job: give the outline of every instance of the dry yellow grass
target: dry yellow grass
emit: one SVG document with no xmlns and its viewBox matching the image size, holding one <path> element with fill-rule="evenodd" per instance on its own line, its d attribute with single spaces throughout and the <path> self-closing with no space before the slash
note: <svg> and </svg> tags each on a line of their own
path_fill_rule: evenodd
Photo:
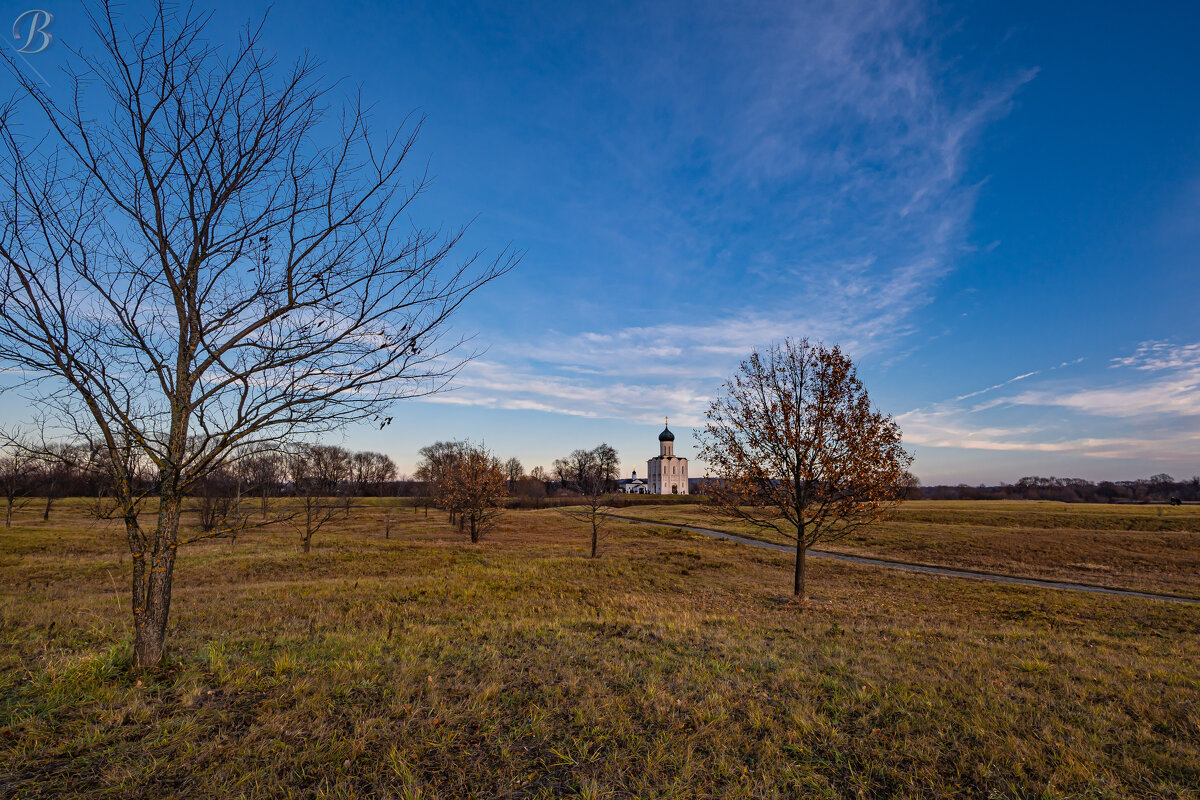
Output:
<svg viewBox="0 0 1200 800">
<path fill-rule="evenodd" d="M 136 677 L 128 672 L 127 556 L 115 531 L 66 508 L 47 526 L 24 519 L 0 540 L 0 796 L 113 798 L 360 797 L 729 797 L 1197 798 L 1200 793 L 1200 608 L 938 578 L 815 561 L 807 607 L 787 603 L 788 558 L 690 535 L 617 523 L 601 544 L 601 559 L 585 559 L 586 531 L 557 512 L 508 512 L 497 531 L 476 547 L 440 520 L 405 511 L 385 541 L 375 505 L 361 508 L 303 557 L 294 536 L 281 531 L 189 548 L 181 558 L 170 639 L 171 661 L 161 672 Z"/>
<path fill-rule="evenodd" d="M 1171 507 L 1070 504 L 1042 501 L 920 501 L 903 504 L 890 518 L 847 538 L 819 545 L 821 549 L 879 558 L 1044 579 L 1073 581 L 1127 589 L 1200 597 L 1200 506 Z M 745 523 L 716 516 L 704 505 L 624 508 L 619 512 L 628 516 L 720 529 L 779 542 L 787 541 L 776 534 L 759 532 Z"/>
</svg>

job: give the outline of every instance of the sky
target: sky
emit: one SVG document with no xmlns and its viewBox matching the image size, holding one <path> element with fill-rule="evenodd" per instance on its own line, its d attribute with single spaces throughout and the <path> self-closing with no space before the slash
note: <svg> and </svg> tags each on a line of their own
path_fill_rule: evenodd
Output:
<svg viewBox="0 0 1200 800">
<path fill-rule="evenodd" d="M 1180 478 L 1200 474 L 1200 55 L 1194 44 L 1200 4 L 1179 2 L 1138 9 L 1127 4 L 854 2 L 632 3 L 293 2 L 278 5 L 243 0 L 210 4 L 217 39 L 268 10 L 265 44 L 287 61 L 307 51 L 321 59 L 338 92 L 362 91 L 382 129 L 424 120 L 412 174 L 428 169 L 434 180 L 412 213 L 419 224 L 452 228 L 469 223 L 460 253 L 520 251 L 520 266 L 474 295 L 453 322 L 479 352 L 446 393 L 397 406 L 393 426 L 348 428 L 342 444 L 387 452 L 410 473 L 419 447 L 439 439 L 469 438 L 533 467 L 603 441 L 617 447 L 626 476 L 655 454 L 664 416 L 670 417 L 678 455 L 696 459 L 695 433 L 720 386 L 751 351 L 790 336 L 839 344 L 853 357 L 875 405 L 897 418 L 923 483 L 999 483 L 1030 474 L 1126 480 L 1166 472 Z M 12 17 L 33 6 L 54 13 L 54 43 L 27 62 L 53 81 L 55 64 L 87 37 L 79 5 L 40 0 L 6 7 Z M 0 397 L 0 419 L 17 420 L 26 409 L 10 394 Z"/>
</svg>

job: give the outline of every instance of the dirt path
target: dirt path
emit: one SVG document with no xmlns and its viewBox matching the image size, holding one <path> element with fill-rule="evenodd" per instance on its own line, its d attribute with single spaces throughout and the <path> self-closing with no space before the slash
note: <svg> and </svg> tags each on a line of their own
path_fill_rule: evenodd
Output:
<svg viewBox="0 0 1200 800">
<path fill-rule="evenodd" d="M 1200 604 L 1200 599 L 1114 588 L 1090 584 L 1021 577 L 978 571 L 926 565 L 900 561 L 858 556 L 809 548 L 808 555 L 852 563 L 929 574 L 1055 589 L 1076 591 L 1114 596 L 1129 597 L 1189 604 Z M 741 544 L 794 554 L 794 547 L 741 536 L 718 530 L 679 524 L 662 522 L 613 514 L 613 518 L 637 524 L 678 529 L 706 535 Z"/>
</svg>

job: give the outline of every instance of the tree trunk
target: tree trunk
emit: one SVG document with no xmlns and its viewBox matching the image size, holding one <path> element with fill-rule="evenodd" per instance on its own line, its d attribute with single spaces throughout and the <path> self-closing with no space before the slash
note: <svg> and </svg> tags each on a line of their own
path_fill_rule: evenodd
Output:
<svg viewBox="0 0 1200 800">
<path fill-rule="evenodd" d="M 315 515 L 316 511 L 314 507 L 315 499 L 310 496 L 305 496 L 302 501 L 304 512 L 304 528 L 302 534 L 302 552 L 306 554 L 310 553 L 311 545 L 311 539 L 315 530 Z"/>
<path fill-rule="evenodd" d="M 127 532 L 132 556 L 132 595 L 131 606 L 134 619 L 135 639 L 135 664 L 140 667 L 141 661 L 140 644 L 146 622 L 146 582 L 145 578 L 146 554 L 143 548 L 139 546 L 140 535 L 137 529 L 136 521 L 131 521 L 127 516 L 126 521 Z"/>
<path fill-rule="evenodd" d="M 134 554 L 134 569 L 133 580 L 135 637 L 134 648 L 134 666 L 139 669 L 153 668 L 162 661 L 165 651 L 165 637 L 170 607 L 174 563 L 177 550 L 177 538 L 182 498 L 169 494 L 160 498 L 160 507 L 152 550 Z"/>
<path fill-rule="evenodd" d="M 12 497 L 7 497 L 5 527 L 11 527 L 14 501 Z"/>
<path fill-rule="evenodd" d="M 48 521 L 50 516 L 53 500 L 54 499 L 52 493 L 48 493 L 45 508 L 44 507 L 43 522 Z"/>
<path fill-rule="evenodd" d="M 797 599 L 802 600 L 806 598 L 805 575 L 805 563 L 806 547 L 804 540 L 803 527 L 798 531 L 797 540 L 796 555 L 794 577 L 794 595 Z"/>
<path fill-rule="evenodd" d="M 476 516 L 472 514 L 470 521 L 470 539 L 472 543 L 478 543 L 479 541 L 478 522 Z"/>
<path fill-rule="evenodd" d="M 595 520 L 593 520 L 591 543 L 591 551 L 590 558 L 597 558 L 598 542 L 598 531 Z"/>
</svg>

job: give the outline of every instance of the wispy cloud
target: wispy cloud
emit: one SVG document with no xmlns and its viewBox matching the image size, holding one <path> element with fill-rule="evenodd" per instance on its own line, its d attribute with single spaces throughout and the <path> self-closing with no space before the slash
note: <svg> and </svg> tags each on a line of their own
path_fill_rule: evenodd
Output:
<svg viewBox="0 0 1200 800">
<path fill-rule="evenodd" d="M 619 380 L 591 383 L 571 378 L 554 376 L 528 369 L 519 369 L 492 361 L 475 361 L 460 374 L 453 391 L 426 398 L 428 402 L 517 410 L 535 410 L 580 417 L 620 419 L 630 422 L 651 424 L 662 418 L 664 407 L 682 425 L 700 424 L 700 412 L 708 400 L 689 389 L 690 382 L 636 383 Z"/>
<path fill-rule="evenodd" d="M 1175 465 L 1184 470 L 1195 467 L 1196 453 L 1200 451 L 1200 343 L 1144 342 L 1130 355 L 1111 359 L 1109 368 L 1090 373 L 1069 371 L 1083 360 L 1070 361 L 1044 370 L 1035 370 L 993 386 L 897 416 L 908 443 L 926 447 L 1033 453 L 1066 453 L 1089 459 L 1128 459 Z M 1036 378 L 1039 384 L 1015 394 L 1001 394 L 982 403 L 963 403 L 977 396 Z"/>
<path fill-rule="evenodd" d="M 1112 367 L 1131 367 L 1136 369 L 1154 371 L 1176 369 L 1200 369 L 1200 343 L 1188 345 L 1180 345 L 1169 342 L 1153 341 L 1140 344 L 1131 356 L 1112 359 Z"/>
<path fill-rule="evenodd" d="M 1120 371 L 1113 375 L 1108 385 L 1081 388 L 1067 387 L 1051 387 L 1045 390 L 1025 392 L 1005 400 L 1013 405 L 1058 407 L 1101 417 L 1173 420 L 1182 417 L 1200 417 L 1200 344 L 1180 345 L 1167 342 L 1146 342 L 1139 345 L 1132 355 L 1112 359 L 1111 368 Z"/>
<path fill-rule="evenodd" d="M 920 3 L 785 3 L 752 12 L 721 5 L 701 6 L 696 22 L 704 47 L 639 56 L 648 63 L 620 64 L 611 78 L 629 94 L 631 121 L 605 144 L 624 196 L 612 207 L 595 204 L 595 225 L 610 232 L 614 255 L 641 251 L 644 264 L 626 277 L 616 264 L 609 285 L 597 288 L 597 305 L 611 298 L 603 330 L 583 323 L 574 329 L 532 332 L 534 339 L 492 347 L 490 367 L 467 370 L 454 403 L 474 396 L 480 404 L 540 403 L 562 413 L 628 418 L 652 398 L 655 418 L 669 401 L 672 414 L 698 420 L 715 388 L 751 350 L 790 335 L 838 342 L 858 358 L 898 347 L 915 331 L 913 314 L 932 299 L 938 283 L 972 247 L 967 234 L 978 188 L 963 179 L 972 147 L 988 124 L 1009 112 L 1014 94 L 1035 72 L 1018 72 L 1000 86 L 955 85 L 929 42 L 937 37 Z M 663 302 L 648 310 L 623 310 L 620 283 L 627 280 L 662 286 Z M 496 371 L 521 379 L 496 381 Z M 670 120 L 647 129 L 643 120 Z"/>
<path fill-rule="evenodd" d="M 1035 370 L 1014 377 L 1010 379 L 979 390 L 974 391 L 955 397 L 954 401 L 961 401 L 988 393 L 1036 375 L 1040 374 L 1041 370 Z"/>
</svg>

